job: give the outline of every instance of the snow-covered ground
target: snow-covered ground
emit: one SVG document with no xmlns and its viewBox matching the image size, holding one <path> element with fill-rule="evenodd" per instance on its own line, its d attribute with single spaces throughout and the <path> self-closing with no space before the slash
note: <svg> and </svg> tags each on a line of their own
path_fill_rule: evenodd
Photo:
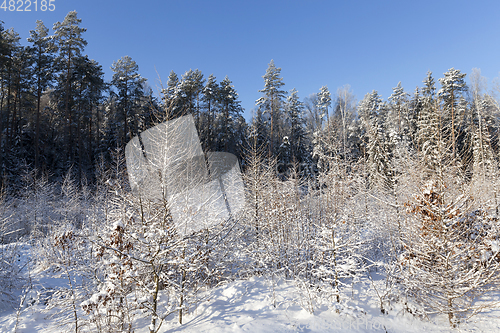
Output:
<svg viewBox="0 0 500 333">
<path fill-rule="evenodd" d="M 328 302 L 326 296 L 319 295 L 313 290 L 308 290 L 303 286 L 298 286 L 292 281 L 279 280 L 275 281 L 264 277 L 253 277 L 247 280 L 238 280 L 201 293 L 199 305 L 184 316 L 182 326 L 178 322 L 177 314 L 168 315 L 159 332 L 390 332 L 500 332 L 500 310 L 490 310 L 473 317 L 466 323 L 462 323 L 458 329 L 450 330 L 446 316 L 437 316 L 425 319 L 415 317 L 403 311 L 397 303 L 392 305 L 387 314 L 381 314 L 375 290 L 366 282 L 361 281 L 351 289 L 339 306 L 335 307 L 333 302 Z M 0 305 L 0 332 L 66 332 L 67 328 L 58 326 L 58 321 L 49 319 L 50 312 L 45 311 L 42 303 L 30 305 L 40 292 L 53 289 L 66 283 L 64 279 L 56 279 L 42 269 L 25 265 L 30 254 L 30 247 L 24 246 L 18 263 L 23 266 L 23 281 L 29 281 L 30 288 L 17 290 L 16 294 L 20 299 L 26 294 L 25 304 L 21 309 Z M 147 318 L 137 318 L 134 323 L 137 333 L 149 332 Z M 382 288 L 383 281 L 378 281 Z"/>
</svg>

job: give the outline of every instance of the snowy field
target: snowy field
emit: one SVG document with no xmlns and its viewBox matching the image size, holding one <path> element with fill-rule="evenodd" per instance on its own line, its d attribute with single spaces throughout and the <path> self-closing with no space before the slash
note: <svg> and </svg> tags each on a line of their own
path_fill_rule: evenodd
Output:
<svg viewBox="0 0 500 333">
<path fill-rule="evenodd" d="M 455 330 L 450 330 L 447 318 L 443 315 L 424 318 L 418 318 L 405 312 L 397 303 L 388 309 L 388 314 L 382 315 L 379 308 L 375 288 L 370 287 L 371 282 L 360 280 L 343 299 L 348 300 L 335 307 L 328 299 L 303 286 L 298 286 L 292 281 L 279 280 L 275 281 L 262 277 L 253 277 L 246 280 L 237 280 L 210 290 L 200 292 L 198 305 L 185 314 L 182 326 L 178 322 L 177 313 L 172 314 L 166 318 L 158 332 L 500 332 L 500 309 L 487 311 L 475 316 Z M 47 311 L 43 303 L 43 296 L 66 284 L 65 279 L 55 278 L 39 267 L 31 267 L 27 260 L 30 255 L 30 247 L 24 246 L 20 252 L 21 256 L 18 261 L 23 270 L 24 287 L 14 292 L 25 304 L 13 308 L 0 305 L 0 332 L 17 332 L 21 333 L 42 332 L 67 332 L 69 328 L 58 326 L 58 320 L 50 319 L 51 311 Z M 148 319 L 138 315 L 134 321 L 137 333 L 148 332 Z M 382 288 L 384 281 L 375 279 L 375 286 Z"/>
</svg>

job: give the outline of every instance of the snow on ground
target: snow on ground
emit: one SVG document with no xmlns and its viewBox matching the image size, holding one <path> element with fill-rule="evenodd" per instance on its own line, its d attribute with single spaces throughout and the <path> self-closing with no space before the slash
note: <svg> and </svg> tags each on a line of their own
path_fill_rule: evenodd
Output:
<svg viewBox="0 0 500 333">
<path fill-rule="evenodd" d="M 351 301 L 339 314 L 331 307 L 323 305 L 314 308 L 313 315 L 300 305 L 307 302 L 299 293 L 293 282 L 285 281 L 278 282 L 275 292 L 276 296 L 276 309 L 273 305 L 272 292 L 272 283 L 264 278 L 250 278 L 249 280 L 232 282 L 209 292 L 208 300 L 200 305 L 192 314 L 186 316 L 183 325 L 177 324 L 175 316 L 168 317 L 169 321 L 165 324 L 163 332 L 294 332 L 449 332 L 447 317 L 433 318 L 433 322 L 422 320 L 396 310 L 390 311 L 388 315 L 382 315 L 377 305 L 375 298 L 366 299 L 364 304 L 361 300 Z M 466 332 L 500 332 L 500 310 L 495 313 L 489 313 L 476 317 L 469 323 L 463 325 L 458 331 Z"/>
<path fill-rule="evenodd" d="M 500 309 L 488 311 L 472 318 L 469 322 L 461 324 L 460 329 L 450 330 L 446 316 L 436 316 L 429 319 L 421 319 L 404 312 L 395 304 L 385 316 L 381 314 L 375 291 L 369 288 L 369 283 L 359 282 L 345 297 L 341 307 L 336 307 L 324 297 L 300 288 L 292 281 L 279 280 L 274 282 L 265 277 L 253 277 L 247 280 L 238 280 L 204 292 L 199 295 L 202 300 L 189 314 L 185 314 L 182 326 L 178 322 L 177 314 L 170 315 L 162 325 L 160 332 L 286 332 L 470 332 L 500 332 Z M 27 281 L 31 278 L 33 289 L 28 295 L 26 304 L 21 311 L 11 308 L 0 307 L 0 332 L 13 332 L 17 321 L 17 333 L 44 332 L 65 332 L 56 322 L 47 319 L 47 313 L 42 312 L 43 304 L 30 305 L 30 298 L 40 291 L 64 285 L 65 280 L 52 278 L 46 271 L 33 269 L 28 272 L 27 268 L 24 272 Z M 136 319 L 136 333 L 148 332 L 148 318 Z M 30 247 L 23 247 L 20 263 L 27 263 L 26 257 L 30 255 Z M 16 295 L 21 298 L 24 293 L 20 289 Z M 314 310 L 312 314 L 304 309 Z M 379 280 L 380 286 L 384 282 Z"/>
</svg>

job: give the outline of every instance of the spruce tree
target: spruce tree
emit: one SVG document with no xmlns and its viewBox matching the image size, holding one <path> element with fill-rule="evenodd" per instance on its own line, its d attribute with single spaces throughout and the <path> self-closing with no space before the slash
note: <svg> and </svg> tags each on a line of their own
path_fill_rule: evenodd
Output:
<svg viewBox="0 0 500 333">
<path fill-rule="evenodd" d="M 318 102 L 317 106 L 320 111 L 321 109 L 321 119 L 325 118 L 326 116 L 327 125 L 329 122 L 329 108 L 331 105 L 331 94 L 327 86 L 322 86 L 319 93 L 318 94 Z"/>
<path fill-rule="evenodd" d="M 375 90 L 371 93 L 364 96 L 366 97 L 359 103 L 358 112 L 363 130 L 364 149 L 366 154 L 366 161 L 371 185 L 385 188 L 390 184 L 389 155 L 386 138 L 386 134 L 384 126 L 387 112 L 385 103 L 383 103 L 381 98 Z"/>
<path fill-rule="evenodd" d="M 417 125 L 417 145 L 421 155 L 426 174 L 432 175 L 441 161 L 440 158 L 441 154 L 440 151 L 445 148 L 442 138 L 442 114 L 438 103 L 435 97 L 435 84 L 431 72 L 428 72 L 424 83 L 421 109 L 418 116 Z"/>
<path fill-rule="evenodd" d="M 404 90 L 399 81 L 397 86 L 393 88 L 393 92 L 389 98 L 390 103 L 390 119 L 391 125 L 395 130 L 400 140 L 402 140 L 404 135 L 408 132 L 408 115 L 407 102 L 408 94 Z"/>
<path fill-rule="evenodd" d="M 468 130 L 471 138 L 473 182 L 480 182 L 483 186 L 491 183 L 497 173 L 497 164 L 493 151 L 490 130 L 490 126 L 492 115 L 491 97 L 483 92 L 486 86 L 486 80 L 482 77 L 479 69 L 473 69 L 470 78 L 470 89 L 472 97 L 472 101 L 470 110 L 471 118 L 469 122 Z"/>
<path fill-rule="evenodd" d="M 163 107 L 165 111 L 164 120 L 169 120 L 178 116 L 181 114 L 180 107 L 180 98 L 179 83 L 179 79 L 176 73 L 172 70 L 168 77 L 167 83 L 167 87 L 162 90 L 162 99 Z"/>
<path fill-rule="evenodd" d="M 287 97 L 286 108 L 288 121 L 290 125 L 289 130 L 290 156 L 291 160 L 286 162 L 296 163 L 300 166 L 309 161 L 306 133 L 305 134 L 303 115 L 303 105 L 299 98 L 298 93 L 296 89 L 292 89 Z"/>
</svg>

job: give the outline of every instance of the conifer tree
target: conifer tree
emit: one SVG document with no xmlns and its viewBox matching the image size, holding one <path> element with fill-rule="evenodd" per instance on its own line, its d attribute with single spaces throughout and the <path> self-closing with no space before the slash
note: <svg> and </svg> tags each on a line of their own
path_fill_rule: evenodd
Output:
<svg viewBox="0 0 500 333">
<path fill-rule="evenodd" d="M 344 160 L 349 159 L 347 157 L 357 153 L 352 149 L 355 144 L 353 141 L 357 139 L 354 134 L 353 131 L 355 116 L 355 98 L 348 85 L 345 86 L 337 90 L 336 104 L 333 116 L 333 120 L 336 128 L 338 128 L 339 135 L 337 137 L 342 143 L 342 150 L 341 152 Z"/>
<path fill-rule="evenodd" d="M 393 92 L 389 98 L 390 103 L 391 101 L 390 110 L 390 122 L 400 140 L 402 140 L 404 135 L 408 133 L 408 117 L 407 100 L 408 94 L 406 93 L 401 85 L 399 81 L 397 86 L 393 88 Z"/>
<path fill-rule="evenodd" d="M 165 113 L 164 120 L 168 120 L 175 117 L 179 116 L 181 114 L 180 107 L 180 98 L 179 83 L 179 79 L 176 73 L 172 70 L 168 77 L 167 83 L 167 87 L 162 90 L 162 98 L 163 108 L 165 109 Z"/>
<path fill-rule="evenodd" d="M 432 71 L 428 71 L 426 77 L 423 82 L 424 83 L 424 87 L 422 88 L 422 92 L 425 97 L 432 100 L 434 99 L 435 95 L 436 88 L 435 87 L 435 81 L 432 75 Z"/>
<path fill-rule="evenodd" d="M 200 140 L 204 146 L 204 151 L 215 151 L 216 149 L 215 145 L 216 127 L 216 120 L 217 102 L 219 95 L 219 86 L 214 75 L 210 74 L 203 89 L 202 101 L 204 102 L 205 114 L 205 126 L 203 126 L 203 131 L 199 132 L 200 136 Z"/>
<path fill-rule="evenodd" d="M 472 145 L 472 169 L 474 182 L 481 182 L 483 186 L 488 181 L 490 184 L 497 173 L 497 163 L 493 151 L 491 141 L 491 136 L 488 124 L 488 113 L 491 109 L 489 104 L 490 98 L 482 93 L 486 85 L 485 78 L 482 77 L 479 69 L 473 69 L 471 76 L 470 74 L 472 99 L 470 128 Z"/>
<path fill-rule="evenodd" d="M 238 101 L 238 94 L 228 77 L 226 76 L 220 83 L 218 91 L 219 93 L 220 113 L 218 121 L 219 126 L 217 131 L 219 136 L 218 143 L 218 151 L 222 151 L 234 153 L 236 152 L 235 141 L 234 142 L 235 135 L 234 130 L 235 120 L 238 119 L 242 112 L 240 101 Z"/>
<path fill-rule="evenodd" d="M 457 105 L 462 93 L 466 90 L 466 84 L 464 80 L 466 74 L 462 73 L 458 70 L 452 68 L 445 73 L 444 74 L 444 78 L 440 78 L 439 80 L 442 86 L 438 93 L 443 102 L 443 111 L 446 111 L 445 117 L 446 125 L 450 128 L 451 144 L 453 158 L 456 158 L 457 148 L 457 139 L 459 132 L 457 118 Z"/>
<path fill-rule="evenodd" d="M 329 108 L 331 105 L 331 94 L 327 86 L 322 86 L 319 93 L 318 94 L 318 102 L 317 106 L 321 111 L 321 117 L 322 119 L 326 117 L 327 125 L 329 122 Z"/>
<path fill-rule="evenodd" d="M 190 70 L 185 72 L 179 84 L 179 89 L 180 97 L 179 101 L 182 114 L 186 114 L 189 113 L 193 114 L 198 131 L 200 128 L 200 104 L 201 93 L 203 89 L 204 84 L 204 80 L 202 72 L 198 69 L 194 70 Z"/>
<path fill-rule="evenodd" d="M 291 160 L 287 162 L 298 163 L 300 166 L 304 163 L 308 163 L 309 161 L 306 133 L 305 134 L 303 115 L 303 104 L 299 99 L 297 89 L 292 89 L 287 98 L 286 107 L 288 120 L 290 125 L 289 130 L 290 156 Z"/>
<path fill-rule="evenodd" d="M 73 150 L 74 144 L 73 131 L 74 121 L 73 98 L 72 86 L 74 82 L 72 80 L 72 72 L 74 71 L 76 59 L 80 58 L 87 43 L 88 42 L 81 37 L 87 29 L 80 27 L 82 20 L 77 17 L 77 11 L 70 11 L 62 22 L 56 22 L 53 26 L 55 44 L 59 53 L 55 61 L 59 74 L 57 80 L 60 87 L 59 94 L 63 101 L 64 117 L 64 128 L 67 158 L 71 164 L 74 158 L 74 154 Z"/>
<path fill-rule="evenodd" d="M 138 133 L 137 110 L 136 111 L 137 102 L 143 95 L 143 86 L 146 80 L 138 72 L 139 67 L 135 61 L 130 56 L 125 56 L 114 62 L 111 68 L 114 72 L 112 80 L 112 84 L 117 88 L 118 92 L 117 101 L 120 115 L 117 117 L 122 129 L 121 134 L 118 139 L 119 145 L 125 145 L 132 137 Z"/>
<path fill-rule="evenodd" d="M 500 248 L 497 237 L 497 218 L 490 214 L 491 204 L 472 195 L 471 184 L 464 181 L 459 161 L 454 160 L 443 144 L 438 144 L 437 160 L 434 171 L 431 175 L 420 170 L 412 170 L 413 178 L 419 190 L 407 204 L 409 215 L 402 233 L 402 252 L 398 260 L 401 271 L 400 281 L 407 288 L 407 292 L 423 305 L 426 313 L 442 313 L 447 315 L 451 327 L 456 327 L 462 320 L 492 305 L 487 303 L 477 304 L 478 299 L 484 295 L 497 290 L 500 276 L 500 265 L 498 259 Z"/>
<path fill-rule="evenodd" d="M 259 108 L 253 110 L 253 115 L 252 119 L 251 124 L 248 130 L 248 146 L 256 149 L 259 147 L 265 147 L 268 149 L 269 142 L 267 140 L 268 136 L 267 131 L 263 117 L 262 110 Z M 244 157 L 246 161 L 246 156 L 244 156 Z"/>
<path fill-rule="evenodd" d="M 364 99 L 359 103 L 358 111 L 363 131 L 364 148 L 366 153 L 367 165 L 371 186 L 379 186 L 383 189 L 390 184 L 389 171 L 389 153 L 387 149 L 386 139 L 386 135 L 384 127 L 387 112 L 385 104 L 375 90 L 370 94 L 366 94 Z"/>
<path fill-rule="evenodd" d="M 36 109 L 35 134 L 34 145 L 35 143 L 35 160 L 34 165 L 36 170 L 40 168 L 39 160 L 40 124 L 40 113 L 42 93 L 49 87 L 50 87 L 54 78 L 54 71 L 53 67 L 54 55 L 54 45 L 52 40 L 48 33 L 49 29 L 45 27 L 42 21 L 37 20 L 37 26 L 35 30 L 31 30 L 28 42 L 32 43 L 33 45 L 30 50 L 34 65 L 34 78 L 33 78 L 36 89 L 37 104 Z"/>
<path fill-rule="evenodd" d="M 264 94 L 264 96 L 260 97 L 256 102 L 257 107 L 262 109 L 262 113 L 269 116 L 268 126 L 269 140 L 269 157 L 275 155 L 277 147 L 278 140 L 280 136 L 279 129 L 279 125 L 282 120 L 282 113 L 283 101 L 287 92 L 280 88 L 284 86 L 283 79 L 280 75 L 281 73 L 281 68 L 275 66 L 274 61 L 271 60 L 264 76 L 264 88 L 258 91 Z"/>
<path fill-rule="evenodd" d="M 421 157 L 425 166 L 425 172 L 428 174 L 432 174 L 436 170 L 440 155 L 439 151 L 444 148 L 444 142 L 442 139 L 442 115 L 438 104 L 435 98 L 435 86 L 433 77 L 431 72 L 428 72 L 424 83 L 421 109 L 418 116 L 417 125 L 417 145 L 421 155 Z"/>
<path fill-rule="evenodd" d="M 1 77 L 3 88 L 2 103 L 5 107 L 2 122 L 0 129 L 5 136 L 4 145 L 4 153 L 2 157 L 4 170 L 3 174 L 16 174 L 19 167 L 19 163 L 21 159 L 31 159 L 31 145 L 27 145 L 22 139 L 25 134 L 30 135 L 31 127 L 26 125 L 32 123 L 31 112 L 35 103 L 30 86 L 32 75 L 32 59 L 26 47 L 22 46 L 19 42 L 20 38 L 18 33 L 12 28 L 3 33 L 7 53 L 5 59 L 5 67 Z M 4 156 L 7 160 L 3 160 Z"/>
<path fill-rule="evenodd" d="M 82 177 L 82 172 L 93 166 L 93 158 L 94 154 L 93 143 L 96 140 L 99 144 L 100 118 L 101 116 L 98 107 L 101 102 L 104 91 L 107 87 L 104 81 L 102 67 L 95 60 L 91 60 L 86 56 L 78 59 L 74 70 L 75 90 L 75 110 L 78 150 L 78 161 L 77 180 L 80 184 Z M 95 129 L 93 128 L 94 122 L 96 123 Z M 93 134 L 97 131 L 97 135 Z"/>
<path fill-rule="evenodd" d="M 421 93 L 421 89 L 417 86 L 411 98 L 408 102 L 408 115 L 409 137 L 411 148 L 415 151 L 419 151 L 417 139 L 418 125 L 418 120 L 422 109 L 423 103 L 423 97 Z"/>
</svg>

